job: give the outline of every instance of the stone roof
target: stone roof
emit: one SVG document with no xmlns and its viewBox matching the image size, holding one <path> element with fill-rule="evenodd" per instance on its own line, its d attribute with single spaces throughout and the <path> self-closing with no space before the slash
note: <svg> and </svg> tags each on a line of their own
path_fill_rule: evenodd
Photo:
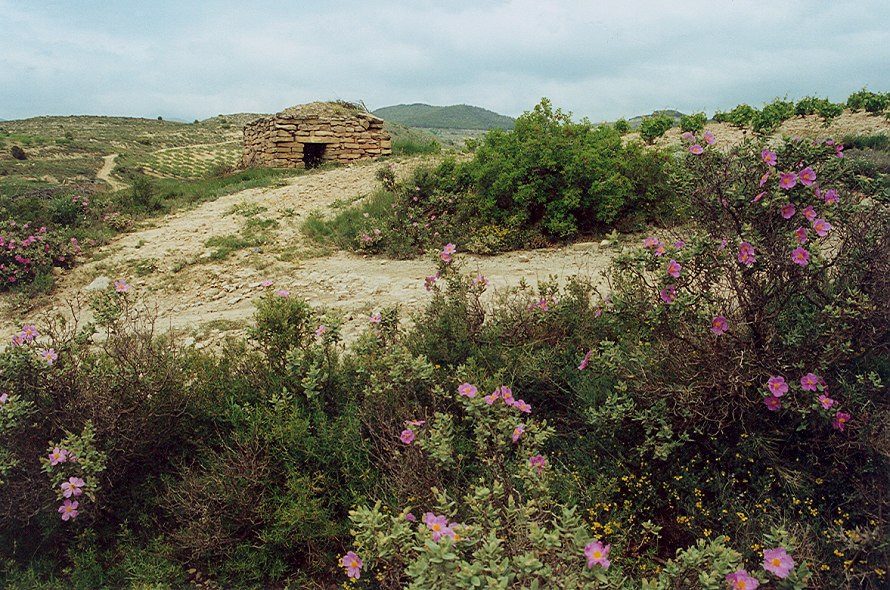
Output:
<svg viewBox="0 0 890 590">
<path fill-rule="evenodd" d="M 275 117 L 291 119 L 314 118 L 323 118 L 341 116 L 357 116 L 361 118 L 378 119 L 378 118 L 357 106 L 350 106 L 349 103 L 339 102 L 313 102 L 287 108 L 276 114 Z"/>
</svg>

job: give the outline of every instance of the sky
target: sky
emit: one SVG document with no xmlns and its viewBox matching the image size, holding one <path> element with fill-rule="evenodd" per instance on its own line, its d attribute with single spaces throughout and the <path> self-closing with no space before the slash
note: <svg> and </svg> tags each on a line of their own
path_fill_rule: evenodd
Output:
<svg viewBox="0 0 890 590">
<path fill-rule="evenodd" d="M 758 107 L 778 96 L 794 100 L 811 94 L 841 102 L 855 90 L 890 91 L 890 3 L 886 0 L 783 0 L 776 2 L 673 0 L 392 0 L 209 1 L 195 0 L 0 0 L 0 119 L 17 119 L 43 115 L 90 114 L 192 120 L 237 112 L 273 113 L 292 105 L 319 100 L 362 101 L 370 110 L 398 103 L 471 104 L 516 117 L 547 96 L 555 106 L 595 122 L 639 115 L 667 107 L 689 112 L 727 110 L 742 102 Z"/>
</svg>

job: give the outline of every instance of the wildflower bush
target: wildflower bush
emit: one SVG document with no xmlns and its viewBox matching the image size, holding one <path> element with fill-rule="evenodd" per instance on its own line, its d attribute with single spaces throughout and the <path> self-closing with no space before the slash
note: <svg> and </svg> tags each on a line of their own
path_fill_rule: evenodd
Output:
<svg viewBox="0 0 890 590">
<path fill-rule="evenodd" d="M 0 227 L 0 291 L 7 290 L 20 284 L 32 282 L 39 275 L 47 274 L 54 266 L 63 267 L 71 266 L 80 250 L 79 244 L 76 238 L 66 239 L 56 232 L 48 231 L 46 227 L 33 227 L 28 223 L 20 224 L 10 219 Z"/>
</svg>

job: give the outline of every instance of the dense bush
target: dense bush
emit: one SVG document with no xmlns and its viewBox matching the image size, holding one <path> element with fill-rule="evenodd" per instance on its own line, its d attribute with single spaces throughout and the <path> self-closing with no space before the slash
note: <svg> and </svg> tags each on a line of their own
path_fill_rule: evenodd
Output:
<svg viewBox="0 0 890 590">
<path fill-rule="evenodd" d="M 680 127 L 683 132 L 690 132 L 696 134 L 702 132 L 707 121 L 706 113 L 700 112 L 690 115 L 684 115 L 680 120 Z"/>
<path fill-rule="evenodd" d="M 78 241 L 73 238 L 66 240 L 56 232 L 48 231 L 46 227 L 33 228 L 29 223 L 20 224 L 11 220 L 0 226 L 0 292 L 34 280 L 36 276 L 48 274 L 54 266 L 65 267 L 71 266 L 79 249 Z"/>
<path fill-rule="evenodd" d="M 880 113 L 884 111 L 890 103 L 890 93 L 877 93 L 869 91 L 865 88 L 850 95 L 847 100 L 847 107 L 855 112 L 863 109 L 870 113 Z"/>
<path fill-rule="evenodd" d="M 674 120 L 667 114 L 661 113 L 654 116 L 645 117 L 640 124 L 640 137 L 648 143 L 653 143 L 655 139 L 663 136 L 668 130 L 674 126 Z"/>
<path fill-rule="evenodd" d="M 775 99 L 754 114 L 751 120 L 751 124 L 754 131 L 761 134 L 769 134 L 773 132 L 785 121 L 791 118 L 795 113 L 795 104 L 791 102 L 779 99 Z"/>
<path fill-rule="evenodd" d="M 625 135 L 630 132 L 631 128 L 627 120 L 623 118 L 619 118 L 614 124 L 613 127 L 621 136 Z"/>
</svg>

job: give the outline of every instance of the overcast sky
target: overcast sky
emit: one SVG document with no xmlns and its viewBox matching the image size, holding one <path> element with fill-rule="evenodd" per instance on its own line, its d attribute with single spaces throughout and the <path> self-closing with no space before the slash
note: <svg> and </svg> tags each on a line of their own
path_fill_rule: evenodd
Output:
<svg viewBox="0 0 890 590">
<path fill-rule="evenodd" d="M 782 0 L 778 2 L 713 0 L 447 0 L 342 1 L 188 0 L 0 0 L 0 118 L 12 119 L 43 115 L 92 114 L 197 119 L 234 112 L 276 112 L 291 105 L 318 100 L 362 100 L 370 109 L 401 103 L 472 104 L 516 117 L 546 96 L 559 108 L 596 121 L 635 116 L 665 107 L 686 112 L 724 110 L 744 101 L 757 107 L 777 96 L 795 99 L 812 94 L 840 101 L 864 86 L 876 91 L 890 91 L 890 0 Z"/>
</svg>

